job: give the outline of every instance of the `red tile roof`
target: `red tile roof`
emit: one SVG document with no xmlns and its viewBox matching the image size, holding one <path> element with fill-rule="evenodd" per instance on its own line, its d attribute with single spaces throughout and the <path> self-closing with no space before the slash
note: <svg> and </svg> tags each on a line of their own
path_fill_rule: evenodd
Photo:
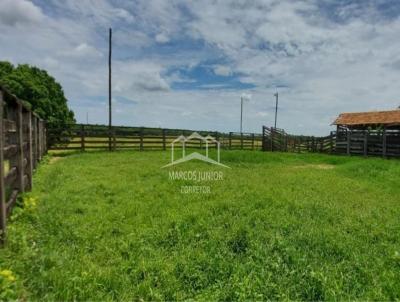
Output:
<svg viewBox="0 0 400 302">
<path fill-rule="evenodd" d="M 362 112 L 352 113 L 344 113 L 340 114 L 338 118 L 334 121 L 333 125 L 373 125 L 377 124 L 388 125 L 400 125 L 400 108 L 399 110 L 383 111 Z"/>
</svg>

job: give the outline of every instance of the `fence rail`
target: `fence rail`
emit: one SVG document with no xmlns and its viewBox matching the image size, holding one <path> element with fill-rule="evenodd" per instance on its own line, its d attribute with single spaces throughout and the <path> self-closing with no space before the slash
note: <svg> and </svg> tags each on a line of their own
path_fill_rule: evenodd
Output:
<svg viewBox="0 0 400 302">
<path fill-rule="evenodd" d="M 296 152 L 299 153 L 311 152 L 328 153 L 334 153 L 336 145 L 336 132 L 331 132 L 329 136 L 321 137 L 308 136 L 294 135 L 287 134 L 283 129 L 278 129 L 276 128 L 263 126 L 262 149 L 264 151 Z"/>
<path fill-rule="evenodd" d="M 61 128 L 55 128 L 49 127 L 48 132 L 48 140 L 49 150 L 81 150 L 81 151 L 101 149 L 116 150 L 130 149 L 135 150 L 166 150 L 170 148 L 172 141 L 181 135 L 188 136 L 195 131 L 189 130 L 136 127 L 114 126 L 110 130 L 108 126 L 100 125 L 74 124 Z M 212 131 L 196 131 L 203 136 L 210 135 L 220 142 L 221 147 L 227 149 L 260 150 L 262 143 L 262 135 L 253 133 L 239 133 L 233 132 L 225 133 Z M 186 147 L 195 148 L 202 148 L 204 143 L 200 140 L 193 140 L 186 144 Z M 176 144 L 175 148 L 181 147 Z"/>
<path fill-rule="evenodd" d="M 338 128 L 338 131 L 332 131 L 329 136 L 321 137 L 299 136 L 290 135 L 279 129 L 271 128 L 263 126 L 263 151 L 295 152 L 302 153 L 307 152 L 332 153 L 350 155 L 376 156 L 391 157 L 400 157 L 400 129 L 395 129 L 352 130 L 345 128 Z"/>
<path fill-rule="evenodd" d="M 400 129 L 387 129 L 365 130 L 339 129 L 337 133 L 336 150 L 339 154 L 372 156 L 395 157 L 400 157 Z"/>
<path fill-rule="evenodd" d="M 47 149 L 46 141 L 46 131 L 45 122 L 23 104 L 23 102 L 0 86 L 0 190 L 0 242 L 4 242 L 6 231 L 6 220 L 17 200 L 18 193 L 24 192 L 32 188 L 32 174 L 38 163 Z"/>
</svg>

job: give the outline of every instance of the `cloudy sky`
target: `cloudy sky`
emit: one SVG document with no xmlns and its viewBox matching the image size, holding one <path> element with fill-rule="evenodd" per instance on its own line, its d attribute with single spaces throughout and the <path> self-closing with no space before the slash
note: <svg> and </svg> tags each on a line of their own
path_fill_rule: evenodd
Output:
<svg viewBox="0 0 400 302">
<path fill-rule="evenodd" d="M 251 93 L 252 99 L 244 104 L 244 131 L 260 133 L 262 124 L 272 125 L 274 118 L 274 93 L 277 88 L 280 96 L 278 127 L 297 134 L 327 134 L 336 115 L 341 112 L 394 109 L 400 105 L 400 2 L 395 0 L 357 1 L 309 0 L 305 1 L 287 0 L 220 0 L 33 0 L 0 0 L 0 60 L 36 65 L 49 71 L 63 86 L 71 107 L 75 112 L 78 121 L 85 122 L 88 111 L 90 123 L 107 123 L 107 92 L 108 28 L 113 27 L 113 85 L 114 123 L 121 125 L 146 126 L 231 131 L 238 131 L 240 118 L 240 94 Z"/>
</svg>

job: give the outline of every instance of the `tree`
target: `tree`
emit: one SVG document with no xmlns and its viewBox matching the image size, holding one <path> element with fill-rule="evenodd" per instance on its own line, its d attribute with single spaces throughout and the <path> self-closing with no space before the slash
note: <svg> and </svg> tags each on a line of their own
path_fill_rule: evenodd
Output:
<svg viewBox="0 0 400 302">
<path fill-rule="evenodd" d="M 32 110 L 36 113 L 43 119 L 47 121 L 49 126 L 54 127 L 60 127 L 67 124 L 75 122 L 74 113 L 67 107 L 67 100 L 60 84 L 51 76 L 47 72 L 36 67 L 24 64 L 14 67 L 10 62 L 0 61 L 0 82 L 12 93 L 22 100 L 30 105 Z"/>
</svg>

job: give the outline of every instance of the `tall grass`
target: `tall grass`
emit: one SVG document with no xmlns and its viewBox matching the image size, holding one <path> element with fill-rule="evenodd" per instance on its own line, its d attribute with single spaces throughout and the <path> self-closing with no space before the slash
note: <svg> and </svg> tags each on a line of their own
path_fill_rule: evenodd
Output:
<svg viewBox="0 0 400 302">
<path fill-rule="evenodd" d="M 98 152 L 70 155 L 51 163 L 42 164 L 34 179 L 34 191 L 27 196 L 38 199 L 37 207 L 17 211 L 9 230 L 9 244 L 0 253 L 0 269 L 9 269 L 16 275 L 15 297 L 32 300 L 242 300 L 281 299 L 304 300 L 400 300 L 400 161 L 362 158 L 235 151 L 222 152 L 222 160 L 230 169 L 217 168 L 201 162 L 189 162 L 172 170 L 221 170 L 224 174 L 223 181 L 200 183 L 211 187 L 211 194 L 180 194 L 181 185 L 200 185 L 188 180 L 171 181 L 168 176 L 168 169 L 161 169 L 169 160 L 169 152 Z"/>
</svg>

